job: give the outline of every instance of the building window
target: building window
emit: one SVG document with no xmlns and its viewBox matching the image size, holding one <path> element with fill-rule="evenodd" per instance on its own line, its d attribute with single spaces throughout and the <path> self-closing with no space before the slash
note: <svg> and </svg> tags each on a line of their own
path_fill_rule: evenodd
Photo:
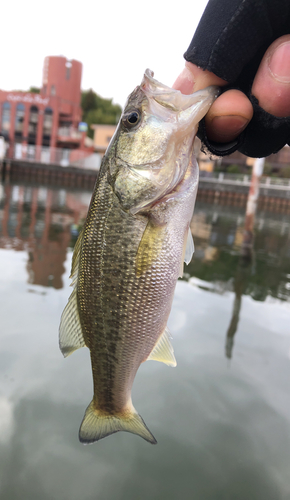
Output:
<svg viewBox="0 0 290 500">
<path fill-rule="evenodd" d="M 24 122 L 25 110 L 25 106 L 21 103 L 19 103 L 16 108 L 15 123 L 15 138 L 22 138 L 23 134 Z"/>
<path fill-rule="evenodd" d="M 4 102 L 2 106 L 2 114 L 1 131 L 1 135 L 7 138 L 9 137 L 10 123 L 10 116 L 11 108 L 10 103 L 6 102 Z"/>
<path fill-rule="evenodd" d="M 65 65 L 66 67 L 66 80 L 69 80 L 70 79 L 71 71 L 72 63 L 69 61 L 67 61 Z"/>
<path fill-rule="evenodd" d="M 51 85 L 51 89 L 50 92 L 51 96 L 55 96 L 56 94 L 56 90 L 55 85 Z"/>
<path fill-rule="evenodd" d="M 35 106 L 31 106 L 30 109 L 29 121 L 28 134 L 28 143 L 31 144 L 35 144 L 36 142 L 37 131 L 38 117 L 38 108 Z"/>
<path fill-rule="evenodd" d="M 53 121 L 53 111 L 51 108 L 47 107 L 44 112 L 43 129 L 43 135 L 42 142 L 43 146 L 49 146 L 51 137 Z"/>
</svg>

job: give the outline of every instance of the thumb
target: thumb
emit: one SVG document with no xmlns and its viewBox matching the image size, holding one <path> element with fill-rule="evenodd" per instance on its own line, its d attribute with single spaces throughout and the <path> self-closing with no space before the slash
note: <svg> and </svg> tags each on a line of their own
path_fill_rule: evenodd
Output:
<svg viewBox="0 0 290 500">
<path fill-rule="evenodd" d="M 285 35 L 272 43 L 266 52 L 261 62 L 252 86 L 252 93 L 258 100 L 260 105 L 264 110 L 273 115 L 279 117 L 285 117 L 290 116 L 290 35 Z"/>
</svg>

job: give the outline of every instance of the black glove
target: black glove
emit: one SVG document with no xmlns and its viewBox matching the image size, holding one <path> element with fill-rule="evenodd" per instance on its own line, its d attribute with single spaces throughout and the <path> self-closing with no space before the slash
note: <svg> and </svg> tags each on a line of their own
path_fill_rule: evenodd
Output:
<svg viewBox="0 0 290 500">
<path fill-rule="evenodd" d="M 266 112 L 260 107 L 256 98 L 251 95 L 251 89 L 254 78 L 264 54 L 271 43 L 281 36 L 290 33 L 290 0 L 209 0 L 206 8 L 189 47 L 184 55 L 185 59 L 229 82 L 228 86 L 222 88 L 222 93 L 232 87 L 238 89 L 247 95 L 253 104 L 254 112 L 253 118 L 242 134 L 234 141 L 228 144 L 216 143 L 208 140 L 203 121 L 200 125 L 198 135 L 209 151 L 214 154 L 220 156 L 228 155 L 237 150 L 248 156 L 255 157 L 264 157 L 277 152 L 286 144 L 290 142 L 290 118 L 278 118 Z"/>
</svg>

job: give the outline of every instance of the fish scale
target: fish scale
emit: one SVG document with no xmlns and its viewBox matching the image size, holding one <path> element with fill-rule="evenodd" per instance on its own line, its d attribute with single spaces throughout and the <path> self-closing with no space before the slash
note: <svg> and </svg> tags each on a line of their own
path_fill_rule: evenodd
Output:
<svg viewBox="0 0 290 500">
<path fill-rule="evenodd" d="M 86 411 L 78 436 L 83 443 L 91 443 L 121 430 L 137 434 L 153 444 L 157 442 L 132 404 L 131 392 L 134 379 L 141 362 L 152 359 L 175 367 L 176 363 L 166 326 L 178 277 L 182 273 L 183 261 L 191 258 L 192 248 L 189 227 L 194 205 L 198 180 L 198 169 L 193 153 L 193 142 L 198 122 L 215 98 L 216 89 L 209 89 L 186 97 L 154 80 L 151 72 L 147 70 L 141 85 L 130 95 L 115 135 L 103 159 L 85 224 L 75 248 L 71 275 L 75 288 L 63 313 L 60 328 L 60 346 L 65 357 L 85 344 L 90 350 L 94 388 L 94 396 Z"/>
</svg>

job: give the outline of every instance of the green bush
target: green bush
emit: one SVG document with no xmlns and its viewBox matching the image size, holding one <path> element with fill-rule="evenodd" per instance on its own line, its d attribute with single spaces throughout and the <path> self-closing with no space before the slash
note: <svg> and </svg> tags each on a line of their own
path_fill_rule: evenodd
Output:
<svg viewBox="0 0 290 500">
<path fill-rule="evenodd" d="M 233 174 L 237 174 L 242 173 L 242 167 L 239 167 L 241 166 L 234 164 L 232 164 L 228 166 L 227 171 L 228 173 Z"/>
<path fill-rule="evenodd" d="M 290 166 L 284 166 L 286 167 L 282 167 L 280 171 L 280 176 L 283 178 L 290 178 Z"/>
</svg>

